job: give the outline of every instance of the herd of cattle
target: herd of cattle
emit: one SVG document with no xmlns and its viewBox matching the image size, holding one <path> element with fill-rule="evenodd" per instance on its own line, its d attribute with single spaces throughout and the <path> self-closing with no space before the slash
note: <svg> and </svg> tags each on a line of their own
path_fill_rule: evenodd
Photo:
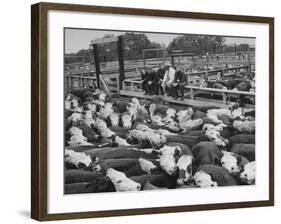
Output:
<svg viewBox="0 0 281 224">
<path fill-rule="evenodd" d="M 234 104 L 225 109 L 212 108 L 170 107 L 162 103 L 157 97 L 149 101 L 141 101 L 135 97 L 129 100 L 111 99 L 102 91 L 77 90 L 66 94 L 65 101 L 65 194 L 124 191 L 205 187 L 244 185 L 255 184 L 255 114 L 245 114 L 244 109 Z"/>
</svg>

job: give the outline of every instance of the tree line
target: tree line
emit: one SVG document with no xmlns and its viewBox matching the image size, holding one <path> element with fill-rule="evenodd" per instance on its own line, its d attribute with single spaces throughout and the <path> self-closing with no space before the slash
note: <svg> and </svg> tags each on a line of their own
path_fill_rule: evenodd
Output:
<svg viewBox="0 0 281 224">
<path fill-rule="evenodd" d="M 146 34 L 143 33 L 127 32 L 123 36 L 123 52 L 124 60 L 131 60 L 142 59 L 143 55 L 143 49 L 149 49 L 162 48 L 166 50 L 168 54 L 175 50 L 182 50 L 183 52 L 194 53 L 198 55 L 202 55 L 208 53 L 210 54 L 223 53 L 247 51 L 249 47 L 247 44 L 233 45 L 225 45 L 225 38 L 218 36 L 211 36 L 192 34 L 180 35 L 176 37 L 166 46 L 163 44 L 157 42 L 153 42 L 149 40 Z M 117 51 L 117 47 L 116 43 L 112 42 L 110 43 L 102 44 L 98 45 L 99 58 L 100 62 L 114 61 L 118 60 Z M 82 49 L 76 53 L 66 54 L 65 63 L 93 63 L 93 49 Z M 148 58 L 152 58 L 163 57 L 163 52 L 159 51 L 153 51 L 149 52 L 146 52 L 145 57 Z M 113 34 L 107 34 L 103 38 L 113 37 Z"/>
</svg>

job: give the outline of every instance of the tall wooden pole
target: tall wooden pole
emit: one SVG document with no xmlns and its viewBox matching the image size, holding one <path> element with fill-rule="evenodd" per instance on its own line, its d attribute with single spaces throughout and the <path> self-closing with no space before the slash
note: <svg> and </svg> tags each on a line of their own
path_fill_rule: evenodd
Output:
<svg viewBox="0 0 281 224">
<path fill-rule="evenodd" d="M 248 72 L 251 72 L 251 65 L 250 52 L 250 45 L 248 45 L 248 52 L 247 50 L 248 58 Z"/>
<path fill-rule="evenodd" d="M 100 67 L 98 53 L 98 48 L 97 44 L 93 44 L 94 61 L 95 62 L 96 74 L 96 79 L 97 87 L 100 88 L 100 77 L 99 79 L 100 73 Z"/>
<path fill-rule="evenodd" d="M 120 72 L 119 79 L 119 88 L 122 89 L 122 83 L 125 78 L 124 62 L 123 53 L 123 40 L 122 36 L 118 36 L 117 47 L 118 56 L 119 66 L 119 74 Z"/>
</svg>

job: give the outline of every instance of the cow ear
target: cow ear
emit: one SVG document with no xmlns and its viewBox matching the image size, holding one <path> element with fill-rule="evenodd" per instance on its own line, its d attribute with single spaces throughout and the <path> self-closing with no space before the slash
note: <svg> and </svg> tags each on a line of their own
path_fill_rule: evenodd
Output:
<svg viewBox="0 0 281 224">
<path fill-rule="evenodd" d="M 212 173 L 208 173 L 210 176 L 212 181 L 217 181 L 214 179 L 214 175 Z"/>
<path fill-rule="evenodd" d="M 99 162 L 99 158 L 96 156 L 92 156 L 91 159 L 92 163 L 96 164 L 97 163 Z"/>
<path fill-rule="evenodd" d="M 180 147 L 177 146 L 174 153 L 174 156 L 179 156 L 181 151 Z"/>
<path fill-rule="evenodd" d="M 242 158 L 240 155 L 238 156 L 237 156 L 236 160 L 237 158 L 237 164 L 241 164 Z"/>
<path fill-rule="evenodd" d="M 216 165 L 220 165 L 220 159 L 217 157 L 214 158 L 214 162 Z"/>
</svg>

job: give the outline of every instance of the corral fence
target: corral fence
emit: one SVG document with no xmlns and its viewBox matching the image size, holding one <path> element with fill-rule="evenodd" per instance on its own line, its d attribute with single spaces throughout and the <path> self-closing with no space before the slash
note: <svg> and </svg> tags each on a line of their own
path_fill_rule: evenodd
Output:
<svg viewBox="0 0 281 224">
<path fill-rule="evenodd" d="M 171 97 L 165 96 L 164 100 L 168 102 L 200 107 L 205 106 L 213 106 L 222 108 L 227 107 L 230 103 L 235 102 L 239 99 L 243 98 L 247 100 L 246 107 L 249 108 L 254 108 L 255 100 L 255 92 L 238 91 L 230 90 L 215 89 L 213 88 L 199 87 L 203 80 L 205 80 L 208 82 L 212 82 L 223 77 L 230 77 L 235 75 L 240 72 L 249 71 L 251 66 L 246 65 L 244 66 L 239 66 L 231 68 L 213 70 L 198 72 L 191 73 L 187 73 L 187 85 L 185 86 L 185 90 L 184 99 L 180 100 L 176 100 Z M 148 98 L 152 97 L 143 94 L 142 85 L 142 81 L 138 78 L 132 78 L 123 80 L 123 88 L 120 92 L 120 95 L 135 97 Z"/>
</svg>

